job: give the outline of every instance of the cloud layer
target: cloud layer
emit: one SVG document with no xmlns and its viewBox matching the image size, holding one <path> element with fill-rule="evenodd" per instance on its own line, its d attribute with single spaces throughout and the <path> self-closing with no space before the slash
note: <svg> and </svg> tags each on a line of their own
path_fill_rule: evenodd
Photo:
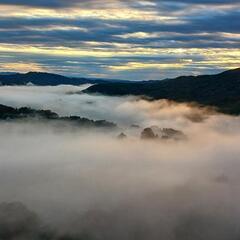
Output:
<svg viewBox="0 0 240 240">
<path fill-rule="evenodd" d="M 100 2 L 95 0 L 87 1 L 60 1 L 0 1 L 0 50 L 1 54 L 0 61 L 0 71 L 28 71 L 27 64 L 32 64 L 32 70 L 56 72 L 68 75 L 95 77 L 122 78 L 138 80 L 143 79 L 158 79 L 175 76 L 182 74 L 197 74 L 201 72 L 208 73 L 216 72 L 224 69 L 238 67 L 239 63 L 239 42 L 240 36 L 238 23 L 239 19 L 239 1 L 212 0 L 200 1 L 137 1 L 105 0 Z"/>
<path fill-rule="evenodd" d="M 96 119 L 104 117 L 116 121 L 128 135 L 128 139 L 122 140 L 115 138 L 119 132 L 108 132 L 82 129 L 73 131 L 68 127 L 60 129 L 42 122 L 0 122 L 0 202 L 20 202 L 36 213 L 47 228 L 55 231 L 59 234 L 87 236 L 91 239 L 130 239 L 154 240 L 162 238 L 167 240 L 198 239 L 234 240 L 240 238 L 239 227 L 240 213 L 238 209 L 240 197 L 239 190 L 239 160 L 240 122 L 238 117 L 213 114 L 205 109 L 198 109 L 197 107 L 163 101 L 150 102 L 132 98 L 114 98 L 73 94 L 81 88 L 66 86 L 50 87 L 24 87 L 0 87 L 0 103 L 16 106 L 31 106 L 37 108 L 49 108 L 63 115 L 86 115 Z M 22 239 L 33 239 L 32 234 L 44 229 L 35 215 L 20 204 L 9 205 L 5 203 L 0 205 L 0 229 L 2 223 L 8 229 L 15 229 L 18 239 L 22 238 L 19 233 L 26 234 Z M 183 141 L 144 141 L 139 138 L 141 129 L 152 125 L 177 128 L 183 131 L 189 138 Z M 129 125 L 138 123 L 141 128 L 132 130 Z M 202 121 L 194 121 L 200 117 Z"/>
<path fill-rule="evenodd" d="M 62 116 L 66 116 L 75 115 L 88 118 L 95 120 L 99 120 L 103 119 L 114 122 L 125 129 L 126 129 L 133 124 L 139 125 L 141 128 L 160 124 L 164 127 L 168 127 L 173 123 L 174 127 L 187 128 L 191 121 L 200 121 L 212 114 L 208 109 L 201 109 L 185 104 L 179 104 L 163 100 L 151 102 L 133 96 L 125 97 L 111 97 L 100 95 L 91 95 L 79 93 L 90 85 L 76 86 L 70 86 L 60 85 L 52 87 L 47 86 L 42 87 L 36 86 L 4 86 L 0 87 L 0 102 L 5 105 L 19 108 L 25 106 L 37 109 L 51 110 Z"/>
</svg>

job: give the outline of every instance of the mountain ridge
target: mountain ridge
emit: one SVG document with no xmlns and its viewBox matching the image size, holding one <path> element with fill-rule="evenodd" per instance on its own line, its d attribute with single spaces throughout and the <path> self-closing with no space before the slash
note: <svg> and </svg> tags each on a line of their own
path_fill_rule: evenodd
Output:
<svg viewBox="0 0 240 240">
<path fill-rule="evenodd" d="M 10 85 L 26 85 L 30 83 L 34 85 L 43 86 L 47 86 L 68 85 L 76 85 L 89 84 L 104 83 L 116 81 L 117 82 L 127 82 L 129 81 L 122 80 L 102 79 L 88 78 L 84 78 L 68 77 L 61 75 L 53 73 L 41 72 L 29 72 L 27 73 L 22 73 L 4 74 L 0 74 L 0 81 L 1 85 L 9 86 Z"/>
<path fill-rule="evenodd" d="M 178 102 L 193 102 L 200 105 L 214 107 L 220 112 L 230 114 L 236 115 L 240 114 L 240 68 L 229 70 L 218 74 L 212 75 L 186 76 L 181 76 L 176 78 L 157 81 L 133 83 L 107 83 L 97 84 L 90 87 L 83 91 L 84 93 L 93 94 L 102 94 L 112 96 L 122 96 L 129 95 L 144 96 L 152 100 L 166 99 Z"/>
<path fill-rule="evenodd" d="M 94 120 L 78 116 L 69 116 L 61 117 L 56 113 L 50 110 L 37 110 L 32 108 L 26 107 L 16 108 L 9 106 L 1 104 L 0 105 L 0 121 L 22 120 L 25 121 L 28 119 L 31 120 L 38 120 L 53 121 L 56 123 L 67 122 L 65 123 L 73 124 L 78 127 L 93 128 L 111 128 L 113 129 L 118 127 L 115 123 L 104 120 Z"/>
<path fill-rule="evenodd" d="M 83 92 L 89 94 L 101 94 L 111 96 L 122 96 L 129 95 L 144 96 L 151 100 L 167 99 L 179 102 L 196 103 L 203 106 L 208 106 L 216 108 L 220 112 L 228 114 L 236 115 L 240 114 L 240 68 L 229 70 L 217 74 L 211 75 L 185 76 L 180 76 L 176 78 L 160 80 L 139 81 L 135 81 L 103 79 L 73 78 L 51 73 L 37 72 L 19 73 L 7 75 L 0 75 L 0 81 L 1 85 L 26 85 L 30 83 L 34 85 L 43 86 L 53 86 L 65 84 L 68 85 L 95 84 L 84 90 Z"/>
</svg>

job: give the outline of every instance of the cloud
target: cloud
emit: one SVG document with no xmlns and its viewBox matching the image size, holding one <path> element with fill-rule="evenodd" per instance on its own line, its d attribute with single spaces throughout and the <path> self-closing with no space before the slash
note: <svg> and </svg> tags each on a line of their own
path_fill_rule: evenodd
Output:
<svg viewBox="0 0 240 240">
<path fill-rule="evenodd" d="M 179 68 L 177 69 L 184 67 L 184 63 L 143 63 L 133 62 L 129 62 L 125 65 L 121 65 L 111 66 L 109 67 L 111 71 L 124 71 L 140 69 L 150 68 L 151 69 L 170 69 Z"/>
<path fill-rule="evenodd" d="M 14 106 L 28 105 L 37 108 L 53 109 L 61 114 L 68 115 L 72 114 L 87 115 L 97 119 L 103 116 L 117 121 L 127 135 L 127 139 L 120 141 L 116 137 L 119 132 L 109 132 L 79 129 L 74 131 L 66 126 L 61 128 L 41 122 L 0 122 L 0 189 L 0 202 L 6 202 L 0 205 L 0 229 L 8 229 L 21 229 L 21 231 L 12 231 L 12 235 L 29 240 L 38 234 L 49 233 L 49 239 L 61 239 L 60 236 L 67 235 L 77 239 L 85 234 L 91 239 L 158 239 L 163 238 L 167 240 L 190 239 L 233 240 L 239 238 L 239 213 L 238 208 L 240 196 L 238 192 L 239 172 L 239 148 L 238 143 L 240 139 L 239 117 L 235 117 L 213 114 L 206 109 L 200 109 L 195 106 L 164 101 L 151 102 L 130 97 L 124 98 L 70 94 L 79 91 L 80 87 L 67 86 L 47 87 L 22 86 L 20 87 L 1 87 L 0 102 Z M 151 125 L 162 127 L 171 127 L 182 130 L 189 138 L 184 141 L 144 141 L 139 138 L 142 128 Z M 193 116 L 206 116 L 201 122 L 192 121 Z M 140 124 L 140 129 L 130 128 L 130 124 Z M 21 203 L 7 204 L 16 201 Z"/>
<path fill-rule="evenodd" d="M 73 0 L 65 1 L 63 0 L 54 0 L 50 1 L 44 0 L 39 0 L 31 2 L 23 0 L 19 1 L 14 0 L 4 1 L 6 0 L 1 0 L 0 4 L 11 5 L 28 6 L 40 7 L 49 8 L 60 8 L 74 6 L 78 4 L 80 2 L 76 0 Z M 83 0 L 81 0 L 82 5 L 83 4 L 87 4 L 90 1 Z M 92 1 L 90 0 L 92 3 L 97 1 Z"/>
<path fill-rule="evenodd" d="M 145 79 L 153 78 L 158 79 L 179 75 L 179 70 L 170 68 L 159 71 L 159 64 L 167 64 L 172 61 L 172 55 L 167 52 L 171 49 L 177 53 L 183 49 L 192 53 L 192 57 L 193 65 L 186 65 L 182 70 L 184 74 L 207 73 L 216 72 L 223 69 L 234 68 L 238 65 L 237 59 L 233 57 L 226 62 L 226 55 L 234 48 L 236 53 L 239 48 L 239 42 L 237 36 L 239 32 L 239 3 L 235 1 L 181 1 L 132 1 L 107 1 L 95 1 L 35 1 L 31 3 L 27 1 L 0 1 L 2 11 L 0 17 L 0 62 L 8 60 L 2 57 L 7 52 L 12 52 L 11 56 L 15 58 L 10 63 L 19 61 L 29 63 L 29 58 L 40 58 L 51 72 L 59 72 L 59 68 L 65 74 L 91 76 L 104 76 L 110 78 L 112 74 L 111 68 L 115 67 L 117 60 L 119 66 L 126 66 L 136 61 L 139 66 L 155 65 L 150 74 L 148 68 L 132 69 L 126 73 L 122 71 L 115 74 L 113 78 L 124 78 L 136 80 L 141 76 Z M 225 54 L 224 58 L 217 61 L 207 60 L 212 57 L 199 52 L 206 52 L 206 49 L 217 49 Z M 78 69 L 74 64 L 68 64 L 69 70 L 60 64 L 62 57 L 66 57 L 67 61 L 74 62 L 78 56 L 78 61 L 89 63 L 89 58 L 92 64 L 81 65 Z M 175 60 L 172 64 L 177 65 L 182 59 L 175 53 Z M 156 56 L 162 59 L 166 59 L 165 63 L 155 61 Z M 200 63 L 194 59 L 204 58 L 204 62 Z M 49 64 L 49 57 L 56 60 Z M 40 64 L 36 60 L 32 63 Z M 144 62 L 148 56 L 148 62 Z"/>
<path fill-rule="evenodd" d="M 14 62 L 12 63 L 5 63 L 0 66 L 0 68 L 1 68 L 8 71 L 19 72 L 33 71 L 42 72 L 47 70 L 43 67 L 37 64 L 33 63 L 18 62 Z"/>
</svg>

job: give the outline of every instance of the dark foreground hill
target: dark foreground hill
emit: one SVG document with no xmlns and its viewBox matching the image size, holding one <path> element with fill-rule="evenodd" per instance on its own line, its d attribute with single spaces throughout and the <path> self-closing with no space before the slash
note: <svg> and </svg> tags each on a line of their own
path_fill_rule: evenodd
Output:
<svg viewBox="0 0 240 240">
<path fill-rule="evenodd" d="M 142 95 L 150 98 L 154 100 L 159 99 L 167 99 L 179 102 L 194 102 L 200 104 L 200 105 L 216 107 L 221 112 L 231 114 L 240 114 L 240 68 L 237 69 L 226 71 L 222 73 L 214 75 L 188 76 L 184 76 L 173 79 L 168 79 L 160 81 L 156 81 L 133 83 L 108 83 L 98 84 L 90 87 L 83 92 L 88 93 L 97 93 L 114 96 L 133 95 Z"/>
<path fill-rule="evenodd" d="M 39 72 L 30 72 L 25 74 L 17 73 L 0 73 L 0 85 L 23 85 L 32 84 L 40 86 L 47 86 L 68 85 L 75 85 L 88 84 L 105 83 L 114 81 L 121 82 L 128 82 L 126 81 L 121 80 L 101 79 L 76 78 L 66 77 L 61 75 L 49 73 Z"/>
<path fill-rule="evenodd" d="M 84 118 L 77 116 L 61 117 L 57 114 L 49 110 L 37 110 L 30 108 L 26 107 L 18 108 L 14 108 L 0 104 L 0 121 L 4 121 L 9 120 L 7 121 L 16 120 L 39 120 L 57 123 L 65 123 L 72 124 L 77 127 L 82 127 L 86 128 L 93 127 L 116 128 L 117 126 L 116 124 L 103 120 L 98 120 L 96 121 L 85 118 Z"/>
</svg>

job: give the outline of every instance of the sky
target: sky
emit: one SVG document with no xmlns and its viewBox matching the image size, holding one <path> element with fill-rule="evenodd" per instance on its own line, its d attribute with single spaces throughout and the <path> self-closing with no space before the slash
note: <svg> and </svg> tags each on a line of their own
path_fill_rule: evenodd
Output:
<svg viewBox="0 0 240 240">
<path fill-rule="evenodd" d="M 183 75 L 211 74 L 238 67 L 240 62 L 240 0 L 234 0 L 145 0 L 139 1 L 129 0 L 5 0 L 0 0 L 0 72 L 17 72 L 40 71 L 62 74 L 68 76 L 98 78 L 141 80 L 163 79 Z"/>
</svg>

